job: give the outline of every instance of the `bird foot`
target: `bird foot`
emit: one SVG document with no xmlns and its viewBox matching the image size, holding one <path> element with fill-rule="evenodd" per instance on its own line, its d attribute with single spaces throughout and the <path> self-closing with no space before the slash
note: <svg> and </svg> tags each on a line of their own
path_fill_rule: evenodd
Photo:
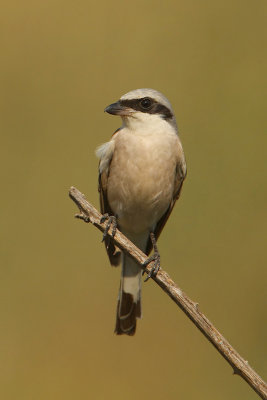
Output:
<svg viewBox="0 0 267 400">
<path fill-rule="evenodd" d="M 151 277 L 155 277 L 157 274 L 160 268 L 160 255 L 157 246 L 155 236 L 153 232 L 151 232 L 150 235 L 154 251 L 154 254 L 148 258 L 147 259 L 142 265 L 145 267 L 151 262 L 154 261 L 154 265 L 153 266 L 147 275 L 147 276 L 144 281 L 144 282 L 148 281 Z M 146 271 L 143 271 L 143 276 L 145 272 Z"/>
<path fill-rule="evenodd" d="M 117 218 L 114 216 L 110 216 L 107 212 L 105 215 L 104 213 L 100 219 L 100 224 L 105 223 L 103 222 L 107 221 L 107 224 L 104 231 L 102 241 L 103 242 L 106 238 L 108 234 L 108 232 L 112 224 L 112 233 L 111 235 L 113 239 L 115 235 L 117 228 Z"/>
</svg>

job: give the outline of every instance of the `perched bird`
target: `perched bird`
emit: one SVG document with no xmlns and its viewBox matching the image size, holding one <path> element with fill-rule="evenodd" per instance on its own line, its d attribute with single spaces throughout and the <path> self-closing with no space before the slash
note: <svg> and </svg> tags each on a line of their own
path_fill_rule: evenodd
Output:
<svg viewBox="0 0 267 400">
<path fill-rule="evenodd" d="M 103 220 L 109 219 L 109 225 L 114 222 L 114 233 L 117 226 L 129 239 L 147 255 L 154 247 L 154 255 L 151 259 L 155 260 L 154 274 L 159 270 L 159 254 L 157 249 L 156 242 L 180 194 L 183 183 L 186 176 L 186 164 L 182 145 L 178 135 L 176 120 L 170 103 L 164 95 L 154 89 L 137 89 L 125 94 L 117 102 L 106 107 L 105 111 L 110 114 L 120 116 L 122 120 L 122 126 L 116 130 L 109 142 L 103 144 L 95 152 L 100 159 L 99 166 L 99 187 L 101 211 L 104 215 Z M 134 335 L 136 328 L 136 318 L 141 318 L 141 270 L 134 260 L 122 253 L 122 269 L 116 321 L 115 333 L 120 334 Z M 106 236 L 105 243 L 107 251 L 111 264 L 116 266 L 120 263 L 121 253 L 110 238 Z"/>
</svg>

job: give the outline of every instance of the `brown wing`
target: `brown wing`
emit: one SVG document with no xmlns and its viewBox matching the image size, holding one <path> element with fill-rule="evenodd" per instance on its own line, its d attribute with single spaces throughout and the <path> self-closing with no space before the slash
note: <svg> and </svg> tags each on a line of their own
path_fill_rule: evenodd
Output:
<svg viewBox="0 0 267 400">
<path fill-rule="evenodd" d="M 107 213 L 111 216 L 112 215 L 114 215 L 109 204 L 107 196 L 107 186 L 109 170 L 107 170 L 100 173 L 99 172 L 98 186 L 98 190 L 100 194 L 100 205 L 101 213 L 103 214 Z M 105 238 L 105 245 L 109 258 L 111 265 L 115 266 L 119 265 L 120 261 L 121 252 L 120 251 L 114 244 L 110 237 Z M 112 161 L 111 159 L 110 164 Z"/>
<path fill-rule="evenodd" d="M 158 222 L 154 231 L 155 236 L 157 241 L 172 211 L 174 206 L 180 195 L 184 180 L 186 176 L 186 170 L 179 164 L 177 164 L 176 168 L 176 172 L 173 197 L 169 207 L 165 213 Z M 151 241 L 152 240 L 148 240 L 146 251 L 147 256 L 151 251 L 153 247 Z"/>
</svg>

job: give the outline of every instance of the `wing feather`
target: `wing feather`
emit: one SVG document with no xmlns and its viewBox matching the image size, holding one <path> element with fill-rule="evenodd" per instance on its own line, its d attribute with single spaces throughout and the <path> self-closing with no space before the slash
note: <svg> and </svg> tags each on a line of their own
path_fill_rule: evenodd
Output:
<svg viewBox="0 0 267 400">
<path fill-rule="evenodd" d="M 111 143 L 108 147 L 108 143 L 102 146 L 106 146 L 106 151 L 101 153 L 101 157 L 99 165 L 98 189 L 100 196 L 100 209 L 102 214 L 108 213 L 110 216 L 114 215 L 109 203 L 107 193 L 108 180 L 110 168 L 111 166 L 114 147 L 113 147 Z M 118 247 L 114 245 L 113 241 L 108 237 L 104 240 L 106 249 L 111 265 L 116 266 L 120 264 L 121 253 Z"/>
<path fill-rule="evenodd" d="M 180 195 L 184 180 L 186 177 L 186 170 L 185 163 L 181 164 L 182 163 L 177 163 L 176 170 L 174 188 L 173 197 L 171 202 L 168 208 L 158 222 L 155 228 L 154 233 L 157 241 L 172 211 L 174 206 Z M 148 241 L 146 249 L 146 254 L 148 255 L 151 251 L 153 247 L 150 239 Z"/>
</svg>

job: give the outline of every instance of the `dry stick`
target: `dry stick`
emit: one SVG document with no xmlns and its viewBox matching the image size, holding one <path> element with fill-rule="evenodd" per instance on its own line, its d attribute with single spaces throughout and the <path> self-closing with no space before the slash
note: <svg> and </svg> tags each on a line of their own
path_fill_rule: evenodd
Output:
<svg viewBox="0 0 267 400">
<path fill-rule="evenodd" d="M 267 385 L 262 379 L 226 340 L 199 309 L 198 304 L 192 301 L 174 282 L 164 270 L 160 269 L 156 276 L 151 277 L 171 298 L 185 313 L 197 327 L 206 337 L 232 367 L 235 374 L 240 375 L 262 399 L 267 399 Z M 103 232 L 105 229 L 107 222 L 100 224 L 101 214 L 87 201 L 82 193 L 74 187 L 70 188 L 69 195 L 79 208 L 80 212 L 76 217 L 82 219 L 86 222 L 90 222 Z M 141 265 L 148 257 L 139 249 L 125 236 L 117 229 L 114 239 L 115 244 L 124 252 L 128 254 L 133 258 Z M 153 261 L 145 267 L 145 271 L 149 272 L 153 266 Z M 108 233 L 110 237 L 112 234 L 112 225 Z"/>
</svg>

